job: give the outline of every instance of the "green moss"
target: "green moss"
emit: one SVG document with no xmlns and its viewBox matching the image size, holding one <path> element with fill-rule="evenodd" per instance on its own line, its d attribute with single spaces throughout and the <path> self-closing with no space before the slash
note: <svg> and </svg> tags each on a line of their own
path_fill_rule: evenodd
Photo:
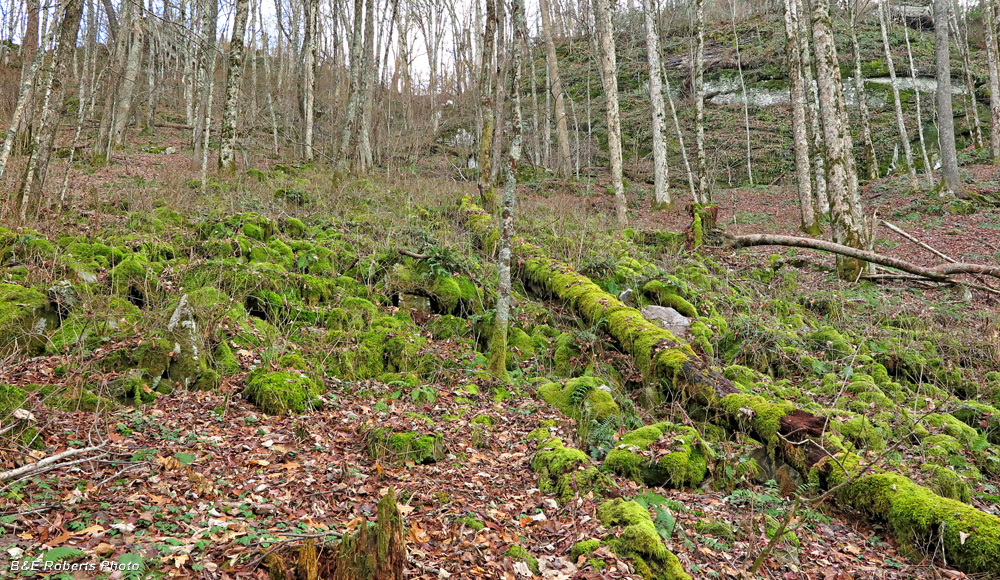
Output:
<svg viewBox="0 0 1000 580">
<path fill-rule="evenodd" d="M 970 503 L 971 495 L 965 480 L 951 468 L 944 466 L 932 464 L 925 464 L 920 468 L 928 475 L 930 487 L 934 492 L 943 497 L 957 500 L 966 503 Z"/>
<path fill-rule="evenodd" d="M 15 425 L 12 430 L 6 432 L 2 437 L 8 437 L 16 440 L 21 444 L 37 450 L 42 448 L 42 442 L 38 432 L 27 420 L 17 420 L 12 417 L 14 411 L 22 407 L 27 402 L 27 393 L 23 389 L 10 385 L 0 384 L 0 418 L 6 427 L 13 421 Z"/>
<path fill-rule="evenodd" d="M 601 422 L 614 415 L 620 414 L 620 409 L 605 381 L 597 377 L 580 377 L 566 381 L 565 385 L 557 383 L 549 383 L 541 385 L 538 389 L 539 396 L 548 403 L 556 407 L 566 415 L 577 420 L 592 419 Z"/>
<path fill-rule="evenodd" d="M 938 413 L 927 414 L 925 418 L 926 423 L 938 429 L 960 441 L 966 445 L 970 445 L 978 436 L 978 432 L 968 425 L 950 414 Z"/>
<path fill-rule="evenodd" d="M 601 541 L 597 539 L 589 539 L 575 543 L 571 549 L 570 554 L 570 558 L 574 563 L 577 562 L 580 557 L 596 550 L 601 546 Z"/>
<path fill-rule="evenodd" d="M 470 516 L 466 516 L 457 519 L 457 521 L 462 523 L 472 529 L 476 531 L 480 531 L 486 528 L 486 525 L 480 520 L 474 517 Z"/>
<path fill-rule="evenodd" d="M 756 435 L 770 445 L 775 445 L 778 441 L 778 431 L 780 424 L 780 419 L 795 408 L 794 404 L 784 401 L 777 403 L 772 403 L 759 396 L 739 393 L 724 396 L 719 402 L 719 407 L 724 410 L 730 421 L 741 422 L 748 422 Z"/>
<path fill-rule="evenodd" d="M 200 374 L 191 387 L 193 390 L 200 391 L 212 391 L 217 390 L 221 383 L 221 377 L 219 373 L 211 369 L 205 369 Z"/>
<path fill-rule="evenodd" d="M 551 435 L 549 429 L 544 427 L 542 427 L 533 430 L 526 435 L 526 438 L 530 440 L 542 441 L 546 441 L 550 439 Z"/>
<path fill-rule="evenodd" d="M 302 221 L 296 218 L 288 218 L 284 224 L 284 231 L 290 238 L 296 239 L 304 237 L 306 232 L 306 226 Z"/>
<path fill-rule="evenodd" d="M 760 372 L 745 366 L 737 365 L 730 365 L 724 369 L 724 376 L 728 379 L 747 390 L 753 389 L 757 382 L 764 380 L 764 376 Z"/>
<path fill-rule="evenodd" d="M 299 353 L 289 353 L 281 356 L 278 360 L 278 364 L 283 367 L 303 371 L 308 371 L 309 368 L 305 361 Z"/>
<path fill-rule="evenodd" d="M 58 315 L 49 305 L 48 299 L 44 293 L 35 289 L 12 284 L 0 284 L 0 355 L 8 355 L 15 352 L 21 352 L 31 355 L 41 354 L 45 347 L 44 337 L 47 329 L 56 327 L 59 323 Z"/>
<path fill-rule="evenodd" d="M 725 522 L 717 520 L 711 520 L 707 521 L 700 521 L 695 524 L 695 531 L 701 534 L 708 535 L 728 540 L 735 540 L 736 535 L 731 525 Z"/>
<path fill-rule="evenodd" d="M 228 343 L 224 341 L 217 345 L 213 352 L 213 361 L 216 369 L 226 376 L 235 374 L 240 371 L 240 366 Z"/>
<path fill-rule="evenodd" d="M 586 454 L 577 449 L 565 447 L 560 438 L 552 438 L 541 445 L 536 453 L 532 463 L 533 470 L 539 474 L 539 489 L 545 493 L 555 494 L 561 502 L 566 503 L 573 499 L 575 494 L 585 495 L 589 492 L 593 492 L 595 496 L 602 496 L 612 489 L 613 485 L 609 478 L 594 467 Z"/>
<path fill-rule="evenodd" d="M 700 440 L 699 434 L 693 428 L 664 422 L 640 428 L 623 436 L 616 447 L 609 452 L 604 462 L 604 469 L 652 487 L 668 485 L 674 487 L 697 486 L 704 480 L 707 470 L 706 444 Z M 656 443 L 655 451 L 649 448 Z"/>
<path fill-rule="evenodd" d="M 536 575 L 540 573 L 537 559 L 530 554 L 525 548 L 519 545 L 513 545 L 503 554 L 512 558 L 512 559 L 524 562 L 532 573 Z"/>
<path fill-rule="evenodd" d="M 439 434 L 431 435 L 422 435 L 412 432 L 395 433 L 387 429 L 379 428 L 372 431 L 368 437 L 368 452 L 375 459 L 386 457 L 400 461 L 408 460 L 417 463 L 433 463 L 444 458 L 445 453 L 443 436 Z"/>
<path fill-rule="evenodd" d="M 836 330 L 830 327 L 824 327 L 810 335 L 810 339 L 815 347 L 826 351 L 828 359 L 837 359 L 852 354 L 855 350 L 847 340 Z"/>
<path fill-rule="evenodd" d="M 476 417 L 470 423 L 475 424 L 484 425 L 488 427 L 492 427 L 495 423 L 495 419 L 489 415 L 484 414 Z"/>
<path fill-rule="evenodd" d="M 262 369 L 251 373 L 248 377 L 245 393 L 249 400 L 255 404 L 265 413 L 272 415 L 280 415 L 294 413 L 302 413 L 316 404 L 316 397 L 322 393 L 322 386 L 301 373 L 285 371 L 266 373 Z"/>
<path fill-rule="evenodd" d="M 859 449 L 867 449 L 876 453 L 880 453 L 886 449 L 886 434 L 883 428 L 876 426 L 866 417 L 862 415 L 857 415 L 846 421 L 834 420 L 831 424 L 834 429 L 840 433 L 843 438 L 851 442 Z"/>
<path fill-rule="evenodd" d="M 443 315 L 432 319 L 428 322 L 427 327 L 435 340 L 448 340 L 466 334 L 469 328 L 469 324 L 467 320 L 453 315 Z"/>
<path fill-rule="evenodd" d="M 513 327 L 509 329 L 508 338 L 508 353 L 510 353 L 515 361 L 520 362 L 527 360 L 533 357 L 535 353 L 534 347 L 530 336 L 523 330 L 517 327 Z"/>
<path fill-rule="evenodd" d="M 772 539 L 777 532 L 780 525 L 779 521 L 769 514 L 765 514 L 765 535 L 769 540 Z M 782 536 L 778 541 L 783 541 L 793 546 L 798 547 L 800 546 L 800 540 L 794 532 L 786 528 Z"/>
<path fill-rule="evenodd" d="M 643 285 L 643 293 L 658 305 L 672 308 L 682 315 L 689 318 L 696 318 L 698 313 L 694 306 L 676 292 L 676 287 L 671 285 L 666 284 L 658 280 L 653 280 Z"/>
<path fill-rule="evenodd" d="M 129 294 L 130 290 L 140 291 L 145 297 L 145 293 L 158 287 L 158 281 L 154 273 L 150 271 L 149 266 L 135 257 L 131 257 L 124 260 L 111 270 L 111 282 L 112 292 L 119 295 Z"/>
<path fill-rule="evenodd" d="M 677 557 L 666 549 L 646 508 L 635 502 L 618 498 L 602 503 L 598 509 L 598 515 L 602 525 L 608 528 L 623 527 L 619 536 L 610 535 L 603 542 L 619 556 L 633 558 L 636 570 L 645 580 L 690 580 L 690 576 L 684 572 Z"/>
</svg>

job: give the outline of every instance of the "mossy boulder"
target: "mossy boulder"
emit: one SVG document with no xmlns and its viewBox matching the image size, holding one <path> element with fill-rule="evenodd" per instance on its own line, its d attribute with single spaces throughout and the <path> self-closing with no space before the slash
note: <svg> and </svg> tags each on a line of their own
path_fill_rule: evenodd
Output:
<svg viewBox="0 0 1000 580">
<path fill-rule="evenodd" d="M 28 416 L 28 409 L 23 409 L 27 402 L 28 396 L 24 389 L 0 383 L 0 420 L 5 426 L 11 423 L 15 424 L 13 428 L 0 437 L 15 439 L 20 444 L 35 449 L 39 449 L 43 446 L 40 434 L 33 425 L 33 421 Z M 18 417 L 15 413 L 19 411 L 25 417 Z"/>
<path fill-rule="evenodd" d="M 608 453 L 603 465 L 604 469 L 652 487 L 668 485 L 672 487 L 697 486 L 704 480 L 712 453 L 707 443 L 703 441 L 697 431 L 690 427 L 664 422 L 637 429 L 623 436 L 618 445 Z"/>
<path fill-rule="evenodd" d="M 677 287 L 673 285 L 667 284 L 659 280 L 653 280 L 646 283 L 643 287 L 643 294 L 647 296 L 652 302 L 660 306 L 668 307 L 672 308 L 682 315 L 689 318 L 698 318 L 698 313 L 695 307 L 688 301 L 680 295 Z"/>
<path fill-rule="evenodd" d="M 466 334 L 470 328 L 469 323 L 466 319 L 451 315 L 444 315 L 431 319 L 427 324 L 428 329 L 431 333 L 433 338 L 437 340 L 448 340 Z"/>
<path fill-rule="evenodd" d="M 590 492 L 599 497 L 607 494 L 614 486 L 610 479 L 596 468 L 586 454 L 577 449 L 565 447 L 561 439 L 556 437 L 548 440 L 538 448 L 532 463 L 532 468 L 539 476 L 539 488 L 542 492 L 556 495 L 562 503 L 570 502 L 576 493 L 584 495 Z"/>
<path fill-rule="evenodd" d="M 604 543 L 613 551 L 620 556 L 634 559 L 635 570 L 646 580 L 690 580 L 690 576 L 684 571 L 675 555 L 666 549 L 646 508 L 636 502 L 615 498 L 599 505 L 598 514 L 601 524 L 610 529 L 620 529 L 620 533 L 611 534 L 604 539 Z"/>
<path fill-rule="evenodd" d="M 370 455 L 377 459 L 387 457 L 399 461 L 412 461 L 419 464 L 426 464 L 438 462 L 445 457 L 444 439 L 442 434 L 424 435 L 413 432 L 396 433 L 379 427 L 368 434 L 368 450 Z"/>
<path fill-rule="evenodd" d="M 322 385 L 314 381 L 303 373 L 295 371 L 287 371 L 267 372 L 263 368 L 248 374 L 245 393 L 248 399 L 255 404 L 265 413 L 272 415 L 299 414 L 319 405 L 317 398 L 323 392 Z"/>
<path fill-rule="evenodd" d="M 46 294 L 36 289 L 13 284 L 0 284 L 0 357 L 15 353 L 34 355 L 41 354 L 45 347 L 45 336 L 48 331 L 57 327 L 60 321 L 57 311 L 50 304 Z"/>
<path fill-rule="evenodd" d="M 588 376 L 567 380 L 565 384 L 555 383 L 546 383 L 537 388 L 539 396 L 548 403 L 556 407 L 566 415 L 577 420 L 592 419 L 601 422 L 612 416 L 620 414 L 620 409 L 614 398 L 610 387 L 601 378 Z"/>
</svg>

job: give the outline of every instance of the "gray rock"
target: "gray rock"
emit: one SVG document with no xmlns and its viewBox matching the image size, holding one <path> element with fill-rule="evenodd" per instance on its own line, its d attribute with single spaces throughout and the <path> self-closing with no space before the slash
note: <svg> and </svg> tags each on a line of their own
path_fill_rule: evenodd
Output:
<svg viewBox="0 0 1000 580">
<path fill-rule="evenodd" d="M 676 335 L 684 334 L 688 332 L 691 323 L 690 319 L 682 315 L 673 308 L 653 305 L 642 308 L 641 313 L 646 319 L 652 322 Z"/>
<path fill-rule="evenodd" d="M 412 310 L 425 313 L 431 313 L 431 303 L 429 297 L 413 294 L 401 294 L 399 298 L 399 308 L 403 310 Z"/>
<path fill-rule="evenodd" d="M 64 280 L 55 284 L 49 288 L 47 293 L 49 301 L 56 309 L 60 316 L 64 318 L 80 303 L 80 298 L 70 281 Z"/>
</svg>

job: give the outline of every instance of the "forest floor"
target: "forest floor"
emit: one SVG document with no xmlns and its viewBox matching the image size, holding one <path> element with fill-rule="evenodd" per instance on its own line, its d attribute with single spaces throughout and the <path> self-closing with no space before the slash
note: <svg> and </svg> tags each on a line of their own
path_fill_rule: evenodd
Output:
<svg viewBox="0 0 1000 580">
<path fill-rule="evenodd" d="M 85 347 L 45 348 L 34 356 L 10 355 L 0 367 L 0 383 L 25 389 L 43 447 L 26 452 L 36 459 L 100 441 L 103 448 L 80 463 L 4 485 L 0 499 L 0 547 L 12 563 L 42 556 L 79 562 L 143 562 L 144 573 L 110 572 L 103 577 L 265 578 L 264 557 L 272 549 L 293 564 L 297 548 L 309 537 L 332 543 L 375 517 L 375 505 L 391 485 L 398 495 L 406 527 L 409 578 L 516 578 L 524 569 L 509 548 L 520 545 L 537 561 L 536 578 L 638 578 L 631 560 L 604 546 L 573 561 L 569 552 L 579 541 L 605 537 L 593 493 L 562 503 L 542 491 L 532 465 L 540 429 L 586 448 L 577 422 L 537 396 L 536 388 L 558 363 L 546 341 L 535 342 L 536 353 L 514 352 L 513 386 L 505 387 L 486 374 L 478 335 L 483 311 L 459 316 L 461 331 L 447 338 L 433 326 L 443 312 L 406 312 L 392 288 L 410 288 L 402 270 L 421 271 L 419 263 L 398 261 L 397 249 L 431 252 L 437 261 L 426 276 L 486 281 L 493 270 L 454 214 L 460 195 L 476 196 L 474 184 L 453 181 L 431 165 L 334 183 L 310 169 L 261 182 L 242 176 L 213 185 L 214 193 L 204 198 L 187 183 L 193 173 L 183 131 L 159 129 L 156 138 L 115 155 L 110 165 L 72 169 L 69 195 L 78 200 L 70 217 L 44 215 L 29 237 L 104 241 L 146 256 L 160 294 L 143 298 L 143 314 L 119 326 Z M 420 343 L 419 387 L 386 350 L 386 373 L 368 377 L 342 360 L 365 345 L 346 328 L 334 344 L 325 330 L 295 322 L 318 308 L 303 297 L 293 321 L 234 314 L 203 326 L 207 341 L 229 343 L 236 364 L 212 391 L 135 392 L 133 401 L 96 412 L 42 405 L 43 386 L 101 392 L 130 372 L 101 365 L 117 352 L 137 352 L 170 316 L 183 287 L 186 293 L 207 244 L 196 224 L 222 222 L 251 210 L 280 225 L 301 217 L 318 247 L 323 232 L 344 235 L 339 252 L 356 258 L 333 269 L 354 279 L 337 283 L 371 299 L 382 318 L 397 318 Z M 996 294 L 898 280 L 856 286 L 834 279 L 829 256 L 765 248 L 737 251 L 707 248 L 700 251 L 763 304 L 836 295 L 849 305 L 827 318 L 857 345 L 868 344 L 877 321 L 906 316 L 921 317 L 934 332 L 979 337 L 965 381 L 980 381 L 999 364 L 996 351 L 980 345 L 996 336 L 1000 307 Z M 723 474 L 722 458 L 706 483 L 690 489 L 649 488 L 614 474 L 615 496 L 644 498 L 667 545 L 694 578 L 738 578 L 768 542 L 768 522 L 785 514 L 790 502 L 777 482 Z M 965 578 L 936 557 L 917 562 L 902 555 L 886 527 L 827 501 L 794 518 L 794 539 L 778 542 L 759 577 L 809 580 Z M 520 186 L 519 230 L 592 278 L 622 256 L 608 249 L 613 211 L 603 186 L 538 179 Z M 906 194 L 899 178 L 865 185 L 864 206 L 955 260 L 996 264 L 1000 259 L 1000 209 L 985 207 L 965 216 L 929 194 Z M 544 325 L 574 338 L 571 376 L 594 373 L 627 388 L 636 370 L 600 329 L 585 327 L 565 307 L 519 289 L 514 316 L 527 333 Z M 797 233 L 798 211 L 793 188 L 777 186 L 718 191 L 719 223 L 732 233 Z M 282 369 L 287 354 L 302 354 L 307 374 L 323 385 L 315 410 L 304 414 L 267 415 L 244 394 L 255 369 Z M 68 275 L 61 254 L 23 256 L 14 242 L 13 259 L 0 266 L 0 282 L 44 287 Z M 443 440 L 443 453 L 434 458 L 374 453 L 377 430 L 434 434 Z M 650 192 L 634 190 L 630 219 L 636 231 L 677 232 L 689 227 L 690 217 L 681 205 L 665 213 L 647 210 Z M 816 385 L 832 371 L 849 380 L 837 360 L 810 351 L 821 371 L 766 360 L 759 369 L 762 382 L 780 377 Z M 978 449 L 956 452 L 983 472 L 967 481 L 973 505 L 997 515 L 996 474 Z M 922 264 L 938 264 L 937 257 L 885 228 L 878 229 L 876 251 Z M 718 335 L 714 341 L 720 365 L 751 365 L 752 346 Z M 730 463 L 748 459 L 758 445 L 735 434 L 716 444 L 719 456 Z M 640 250 L 663 273 L 693 258 L 689 250 L 658 248 Z M 975 187 L 1000 191 L 1000 168 L 964 167 Z M 301 206 L 272 200 L 273 182 L 318 201 Z M 0 467 L 10 469 L 26 462 L 25 449 L 4 442 Z M 156 230 L 143 221 L 165 207 L 180 213 L 179 221 Z M 114 288 L 113 269 L 101 267 L 94 287 Z M 391 263 L 380 280 L 356 264 Z M 740 319 L 722 307 L 723 293 L 710 297 L 733 327 Z M 239 234 L 223 235 L 232 253 L 244 252 Z M 151 258 L 157 242 L 172 246 L 169 258 Z M 648 425 L 660 411 L 638 408 L 635 415 Z M 605 280 L 609 292 L 634 282 L 626 278 Z M 300 253 L 281 270 L 305 271 Z M 62 577 L 93 578 L 96 573 L 83 570 Z M 955 400 L 950 392 L 937 402 L 943 408 Z M 623 423 L 615 428 L 614 441 L 628 431 Z"/>
</svg>

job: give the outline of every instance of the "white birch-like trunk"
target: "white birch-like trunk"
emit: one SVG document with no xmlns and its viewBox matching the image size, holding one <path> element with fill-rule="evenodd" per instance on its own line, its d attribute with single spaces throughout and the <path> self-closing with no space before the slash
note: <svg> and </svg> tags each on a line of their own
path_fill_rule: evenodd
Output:
<svg viewBox="0 0 1000 580">
<path fill-rule="evenodd" d="M 554 113 L 556 124 L 556 135 L 558 143 L 556 169 L 560 176 L 565 177 L 571 172 L 570 147 L 568 129 L 563 92 L 551 22 L 548 0 L 539 0 L 543 35 L 546 43 L 546 57 L 550 83 L 550 92 L 554 102 Z"/>
<path fill-rule="evenodd" d="M 318 0 L 304 0 L 304 17 L 306 29 L 305 42 L 303 49 L 303 99 L 302 108 L 304 119 L 303 142 L 303 156 L 306 161 L 312 161 L 314 157 L 315 90 L 318 25 Z"/>
<path fill-rule="evenodd" d="M 957 154 L 955 142 L 951 84 L 949 31 L 946 24 L 948 17 L 948 0 L 934 0 L 933 5 L 934 21 L 939 24 L 935 27 L 936 70 L 937 86 L 936 92 L 938 127 L 938 139 L 940 148 L 943 185 L 941 192 L 942 196 L 962 193 L 963 189 L 958 170 Z"/>
<path fill-rule="evenodd" d="M 666 114 L 663 93 L 662 71 L 658 28 L 655 22 L 656 15 L 652 0 L 642 0 L 647 41 L 647 56 L 652 119 L 652 137 L 654 164 L 654 204 L 659 210 L 670 206 L 672 202 L 669 187 L 669 178 L 665 134 Z"/>
<path fill-rule="evenodd" d="M 890 79 L 890 85 L 893 97 L 894 109 L 897 127 L 904 154 L 904 158 L 907 168 L 911 189 L 915 191 L 920 189 L 914 162 L 912 149 L 905 122 L 893 59 L 889 43 L 885 0 L 880 0 L 877 8 L 882 38 L 883 50 Z"/>
<path fill-rule="evenodd" d="M 806 114 L 806 97 L 802 73 L 802 60 L 797 31 L 800 17 L 792 0 L 785 0 L 784 14 L 790 84 L 790 97 L 792 113 L 793 145 L 795 156 L 796 179 L 802 222 L 802 231 L 815 235 L 819 234 L 820 230 L 814 204 L 810 171 L 811 167 Z"/>
<path fill-rule="evenodd" d="M 222 117 L 222 123 L 220 133 L 220 148 L 219 167 L 222 172 L 234 172 L 236 168 L 236 152 L 238 106 L 241 84 L 244 53 L 244 40 L 249 10 L 249 0 L 236 0 L 235 14 L 229 53 L 227 77 L 225 91 L 225 102 Z"/>
<path fill-rule="evenodd" d="M 696 0 L 695 29 L 696 35 L 692 87 L 693 96 L 695 101 L 695 118 L 697 161 L 698 191 L 694 202 L 704 205 L 711 204 L 711 189 L 708 174 L 707 158 L 705 146 L 704 105 L 704 29 L 705 25 L 704 10 L 704 0 Z"/>
<path fill-rule="evenodd" d="M 373 164 L 373 155 L 371 147 L 370 127 L 374 102 L 373 88 L 377 70 L 374 53 L 375 17 L 375 4 L 374 0 L 367 0 L 364 49 L 364 70 L 362 74 L 361 100 L 359 125 L 358 156 L 356 169 L 360 172 L 366 172 Z"/>
<path fill-rule="evenodd" d="M 872 136 L 869 118 L 869 112 L 864 80 L 862 73 L 860 47 L 857 34 L 858 21 L 857 2 L 850 4 L 850 32 L 854 62 L 854 86 L 862 132 L 862 136 L 865 144 L 866 153 L 869 158 L 868 173 L 870 179 L 878 179 L 878 160 Z"/>
<path fill-rule="evenodd" d="M 827 187 L 825 162 L 823 154 L 823 139 L 818 102 L 819 98 L 818 91 L 813 72 L 813 59 L 810 39 L 811 35 L 810 16 L 804 9 L 801 0 L 792 0 L 795 6 L 796 14 L 800 14 L 799 39 L 799 45 L 802 62 L 803 81 L 807 91 L 807 111 L 810 131 L 812 150 L 813 189 L 814 207 L 819 216 L 829 213 L 829 201 Z"/>
<path fill-rule="evenodd" d="M 989 80 L 990 108 L 990 135 L 991 153 L 994 164 L 1000 164 L 1000 62 L 1000 48 L 997 43 L 996 24 L 997 20 L 996 5 L 995 0 L 988 0 L 983 3 L 984 38 L 986 43 Z"/>
<path fill-rule="evenodd" d="M 624 230 L 628 225 L 626 202 L 624 193 L 620 117 L 617 84 L 617 66 L 610 0 L 594 0 L 595 24 L 600 51 L 603 89 L 605 94 L 606 108 L 607 134 L 612 185 L 614 191 L 616 215 L 619 227 Z"/>
<path fill-rule="evenodd" d="M 929 186 L 933 186 L 932 168 L 930 163 L 927 144 L 925 139 L 923 127 L 922 102 L 920 91 L 914 89 L 914 96 L 916 112 L 916 120 L 919 143 L 924 165 L 924 175 Z M 910 70 L 910 79 L 916 87 L 916 73 L 909 36 L 909 27 L 904 23 L 903 30 Z"/>
</svg>

